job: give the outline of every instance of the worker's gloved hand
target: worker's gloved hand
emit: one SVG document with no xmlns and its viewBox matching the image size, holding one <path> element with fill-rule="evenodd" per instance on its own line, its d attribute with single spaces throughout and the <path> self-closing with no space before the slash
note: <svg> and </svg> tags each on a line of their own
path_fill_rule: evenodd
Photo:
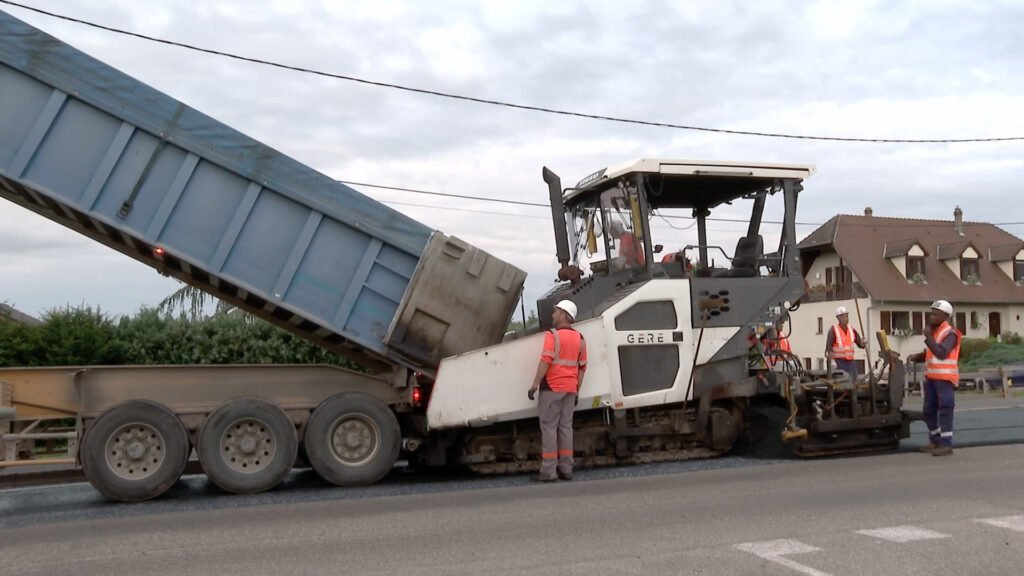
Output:
<svg viewBox="0 0 1024 576">
<path fill-rule="evenodd" d="M 535 400 L 535 396 L 538 389 L 532 388 L 528 391 L 528 399 L 532 401 Z"/>
</svg>

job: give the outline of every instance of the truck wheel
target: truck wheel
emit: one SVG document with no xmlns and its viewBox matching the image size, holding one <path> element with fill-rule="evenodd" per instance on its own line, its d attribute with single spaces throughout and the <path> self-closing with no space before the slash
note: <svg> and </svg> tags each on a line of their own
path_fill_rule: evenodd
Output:
<svg viewBox="0 0 1024 576">
<path fill-rule="evenodd" d="M 260 492 L 273 488 L 283 481 L 296 461 L 298 442 L 295 426 L 286 413 L 277 405 L 257 397 L 242 397 L 225 402 L 206 418 L 200 430 L 197 450 L 203 470 L 211 481 L 225 491 L 239 494 Z"/>
<path fill-rule="evenodd" d="M 304 444 L 311 465 L 322 478 L 338 486 L 368 485 L 377 482 L 391 470 L 398 458 L 401 442 L 401 432 L 397 419 L 391 409 L 381 401 L 363 393 L 341 393 L 327 399 L 315 409 L 306 427 Z"/>
<path fill-rule="evenodd" d="M 779 406 L 766 404 L 752 406 L 748 411 L 748 436 L 738 448 L 739 453 L 746 456 L 762 459 L 784 459 L 793 457 L 793 448 L 782 440 L 781 434 L 789 417 L 789 410 Z"/>
<path fill-rule="evenodd" d="M 84 474 L 95 489 L 108 498 L 126 502 L 144 501 L 161 495 L 173 486 L 181 476 L 187 461 L 190 448 L 187 432 L 178 417 L 163 405 L 148 401 L 129 401 L 106 410 L 86 429 L 81 448 L 81 461 Z"/>
</svg>

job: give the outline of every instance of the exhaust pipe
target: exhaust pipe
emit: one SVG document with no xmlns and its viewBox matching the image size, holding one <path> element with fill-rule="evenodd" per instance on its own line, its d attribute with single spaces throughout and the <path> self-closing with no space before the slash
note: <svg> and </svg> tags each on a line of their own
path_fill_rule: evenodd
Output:
<svg viewBox="0 0 1024 576">
<path fill-rule="evenodd" d="M 570 258 L 565 206 L 562 197 L 562 188 L 559 176 L 545 166 L 542 170 L 543 180 L 548 184 L 549 195 L 556 248 L 556 256 L 560 266 L 558 275 L 559 280 L 576 282 L 581 278 L 582 272 L 577 268 L 569 264 Z"/>
</svg>

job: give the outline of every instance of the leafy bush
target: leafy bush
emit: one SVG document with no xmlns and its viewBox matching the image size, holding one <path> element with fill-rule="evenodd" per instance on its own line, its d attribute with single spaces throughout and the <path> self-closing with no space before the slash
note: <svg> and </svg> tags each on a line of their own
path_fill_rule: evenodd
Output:
<svg viewBox="0 0 1024 576">
<path fill-rule="evenodd" d="M 38 331 L 35 326 L 20 324 L 12 321 L 0 320 L 0 366 L 34 366 L 38 365 L 36 360 L 39 348 L 38 339 Z"/>
<path fill-rule="evenodd" d="M 993 343 L 982 352 L 972 355 L 969 359 L 964 359 L 964 347 L 961 348 L 960 371 L 965 372 L 972 372 L 987 368 L 993 368 L 1006 365 L 1024 363 L 1024 345 L 1011 345 L 1003 343 Z M 964 345 L 969 341 L 965 340 Z"/>
<path fill-rule="evenodd" d="M 1024 345 L 1024 337 L 1012 331 L 1001 334 L 1001 339 L 1002 343 L 1012 345 Z"/>
<path fill-rule="evenodd" d="M 998 343 L 993 339 L 985 339 L 963 338 L 961 345 L 960 362 L 961 366 L 970 362 L 975 358 L 983 354 Z"/>
<path fill-rule="evenodd" d="M 224 314 L 205 318 L 173 317 L 145 308 L 132 317 L 123 317 L 116 323 L 98 310 L 82 307 L 51 311 L 44 315 L 42 324 L 35 326 L 0 321 L 0 366 L 117 365 L 129 364 L 152 365 L 204 364 L 319 363 L 354 367 L 351 363 L 324 349 L 310 343 L 268 323 L 243 314 Z"/>
</svg>

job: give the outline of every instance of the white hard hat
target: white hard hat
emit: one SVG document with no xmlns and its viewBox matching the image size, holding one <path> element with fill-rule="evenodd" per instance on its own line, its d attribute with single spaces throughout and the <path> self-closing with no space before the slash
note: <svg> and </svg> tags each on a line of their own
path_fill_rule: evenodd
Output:
<svg viewBox="0 0 1024 576">
<path fill-rule="evenodd" d="M 836 315 L 837 317 L 841 315 L 848 314 L 848 310 L 845 306 L 841 306 L 836 309 Z"/>
<path fill-rule="evenodd" d="M 953 317 L 953 308 L 951 304 L 947 301 L 943 300 L 939 300 L 934 302 L 931 306 L 932 309 L 938 310 L 944 312 L 948 316 Z"/>
<path fill-rule="evenodd" d="M 556 308 L 560 309 L 569 315 L 571 320 L 575 320 L 577 313 L 577 307 L 572 301 L 568 300 L 563 300 L 558 302 L 555 306 Z"/>
</svg>

